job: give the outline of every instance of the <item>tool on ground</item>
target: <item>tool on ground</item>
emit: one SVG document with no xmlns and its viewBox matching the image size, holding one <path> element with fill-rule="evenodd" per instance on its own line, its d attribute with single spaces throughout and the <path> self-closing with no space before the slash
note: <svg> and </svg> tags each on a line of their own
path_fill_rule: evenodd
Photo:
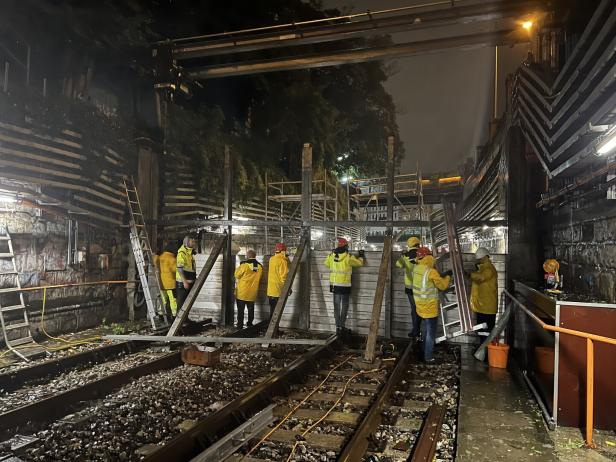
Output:
<svg viewBox="0 0 616 462">
<path fill-rule="evenodd" d="M 21 287 L 19 275 L 16 264 L 12 240 L 7 227 L 2 227 L 0 231 L 0 275 L 5 277 L 6 284 L 0 291 L 0 323 L 3 333 L 5 343 L 8 349 L 24 361 L 28 361 L 32 358 L 45 354 L 44 348 L 34 341 Z M 16 337 L 12 335 L 15 331 L 20 333 L 25 331 L 26 335 Z"/>
<path fill-rule="evenodd" d="M 132 177 L 124 179 L 127 202 L 130 214 L 130 237 L 131 245 L 144 295 L 149 317 L 153 330 L 168 325 L 168 322 L 164 303 L 161 296 L 161 287 L 159 275 L 154 260 L 148 236 L 144 217 L 137 190 Z M 161 317 L 163 322 L 158 320 L 157 316 Z"/>
</svg>

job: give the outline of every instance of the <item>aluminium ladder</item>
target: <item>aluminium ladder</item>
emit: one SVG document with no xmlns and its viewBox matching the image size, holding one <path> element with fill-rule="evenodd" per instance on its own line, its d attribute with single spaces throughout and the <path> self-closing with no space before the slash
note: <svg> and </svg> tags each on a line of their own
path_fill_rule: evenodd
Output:
<svg viewBox="0 0 616 462">
<path fill-rule="evenodd" d="M 24 361 L 44 353 L 44 348 L 33 340 L 31 328 L 25 304 L 15 258 L 12 241 L 7 228 L 0 226 L 0 276 L 5 277 L 5 282 L 0 290 L 0 322 L 5 343 L 8 349 Z M 24 336 L 15 338 L 12 331 L 23 332 L 24 330 L 28 333 Z"/>
<path fill-rule="evenodd" d="M 429 215 L 429 219 L 432 241 L 433 251 L 436 255 L 436 260 L 440 267 L 448 260 L 453 272 L 453 283 L 447 291 L 441 293 L 441 307 L 440 312 L 443 335 L 436 339 L 437 343 L 466 334 L 485 327 L 485 324 L 473 326 L 464 273 L 462 255 L 455 223 L 454 205 L 444 197 L 441 208 L 436 210 Z M 446 252 L 438 253 L 438 249 L 445 245 L 449 248 Z"/>
<path fill-rule="evenodd" d="M 141 206 L 138 193 L 132 177 L 123 179 L 124 183 L 129 212 L 130 212 L 130 237 L 131 245 L 143 291 L 149 317 L 154 330 L 168 325 L 166 310 L 161 294 L 161 288 L 159 275 L 156 267 L 147 232 L 145 220 Z M 159 326 L 157 316 L 162 318 L 163 323 Z"/>
</svg>

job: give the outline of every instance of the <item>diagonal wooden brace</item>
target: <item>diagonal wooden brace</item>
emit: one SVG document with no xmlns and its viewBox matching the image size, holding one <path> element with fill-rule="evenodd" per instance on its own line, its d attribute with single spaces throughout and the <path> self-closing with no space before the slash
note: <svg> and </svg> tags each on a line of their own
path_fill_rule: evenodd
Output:
<svg viewBox="0 0 616 462">
<path fill-rule="evenodd" d="M 219 255 L 223 248 L 228 236 L 224 234 L 215 243 L 209 256 L 204 266 L 200 272 L 194 284 L 180 309 L 177 314 L 175 319 L 166 335 L 169 336 L 175 336 L 186 319 L 198 295 L 213 267 Z"/>
</svg>

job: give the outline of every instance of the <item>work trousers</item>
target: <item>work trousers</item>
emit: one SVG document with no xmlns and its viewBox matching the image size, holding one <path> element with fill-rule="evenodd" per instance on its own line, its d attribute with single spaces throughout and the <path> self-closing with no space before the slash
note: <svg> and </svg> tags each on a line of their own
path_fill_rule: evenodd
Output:
<svg viewBox="0 0 616 462">
<path fill-rule="evenodd" d="M 172 317 L 175 317 L 177 313 L 177 308 L 176 289 L 161 289 L 161 295 L 163 299 L 168 316 L 170 313 Z"/>
<path fill-rule="evenodd" d="M 273 315 L 277 302 L 278 304 L 279 297 L 269 297 L 270 315 L 270 320 Z"/>
<path fill-rule="evenodd" d="M 416 339 L 419 337 L 420 331 L 421 318 L 418 315 L 416 309 L 416 305 L 414 297 L 412 292 L 407 291 L 407 296 L 410 304 L 411 314 L 412 327 L 410 333 L 410 337 Z"/>
<path fill-rule="evenodd" d="M 476 312 L 476 320 L 477 324 L 487 323 L 487 328 L 482 329 L 483 332 L 488 332 L 488 333 L 492 331 L 495 325 L 496 314 L 487 314 Z"/>
<path fill-rule="evenodd" d="M 183 306 L 184 302 L 188 296 L 188 295 L 194 284 L 194 281 L 191 281 L 188 289 L 185 289 L 182 282 L 176 282 L 176 287 L 177 305 L 180 309 Z"/>
<path fill-rule="evenodd" d="M 350 294 L 334 293 L 334 315 L 336 327 L 337 330 L 342 329 L 345 327 L 348 311 L 349 306 Z"/>
<path fill-rule="evenodd" d="M 247 301 L 236 299 L 237 309 L 237 328 L 243 328 L 244 316 L 244 311 L 247 306 L 248 310 L 248 317 L 247 326 L 249 327 L 253 325 L 254 315 L 254 311 L 255 301 Z"/>
<path fill-rule="evenodd" d="M 421 323 L 421 331 L 423 339 L 423 351 L 424 361 L 430 361 L 434 358 L 434 354 L 435 340 L 438 317 L 431 318 L 422 318 Z"/>
</svg>

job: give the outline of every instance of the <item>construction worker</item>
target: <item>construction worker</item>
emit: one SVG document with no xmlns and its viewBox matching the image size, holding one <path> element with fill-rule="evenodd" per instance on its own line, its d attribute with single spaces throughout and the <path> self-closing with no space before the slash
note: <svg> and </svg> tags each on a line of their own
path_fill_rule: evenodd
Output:
<svg viewBox="0 0 616 462">
<path fill-rule="evenodd" d="M 472 310 L 476 313 L 476 320 L 477 324 L 487 323 L 487 332 L 491 332 L 494 327 L 498 305 L 498 274 L 490 258 L 489 251 L 485 248 L 481 247 L 476 250 L 475 257 L 478 269 L 470 274 L 470 278 L 472 282 L 470 302 Z"/>
<path fill-rule="evenodd" d="M 176 285 L 177 305 L 181 307 L 185 300 L 196 279 L 196 273 L 195 260 L 193 254 L 196 244 L 196 238 L 190 234 L 184 237 L 182 246 L 178 250 L 176 260 L 177 267 L 176 274 Z"/>
<path fill-rule="evenodd" d="M 348 253 L 348 241 L 343 238 L 338 238 L 337 246 L 325 259 L 324 263 L 330 270 L 330 290 L 334 295 L 334 315 L 337 333 L 339 333 L 344 329 L 348 312 L 351 287 L 352 271 L 354 267 L 359 267 L 363 266 L 364 260 L 364 251 L 360 250 L 357 257 L 353 256 Z"/>
<path fill-rule="evenodd" d="M 237 284 L 236 289 L 237 319 L 237 329 L 243 329 L 244 313 L 245 307 L 248 307 L 248 318 L 247 327 L 252 327 L 254 318 L 254 304 L 257 298 L 259 286 L 263 270 L 262 266 L 256 259 L 256 252 L 251 249 L 246 252 L 247 259 L 241 262 L 234 274 Z"/>
<path fill-rule="evenodd" d="M 419 337 L 420 331 L 420 321 L 417 315 L 415 301 L 413 295 L 412 284 L 413 286 L 413 268 L 416 263 L 416 258 L 417 250 L 421 243 L 420 238 L 413 236 L 407 240 L 408 251 L 402 253 L 396 263 L 396 267 L 405 269 L 404 285 L 405 283 L 405 292 L 408 298 L 411 310 L 411 314 L 412 328 L 410 332 L 409 337 L 416 339 Z"/>
<path fill-rule="evenodd" d="M 421 332 L 423 340 L 423 358 L 426 363 L 431 363 L 435 361 L 433 356 L 439 307 L 439 290 L 445 290 L 449 287 L 451 271 L 446 272 L 443 278 L 434 267 L 435 261 L 430 249 L 425 247 L 418 247 L 416 254 L 417 263 L 413 268 L 413 296 L 415 301 L 417 314 L 421 319 Z"/>
<path fill-rule="evenodd" d="M 176 281 L 177 261 L 171 245 L 167 244 L 157 260 L 157 264 L 159 271 L 163 299 L 167 308 L 171 313 L 174 318 L 177 313 L 176 286 Z"/>
<path fill-rule="evenodd" d="M 269 261 L 267 295 L 269 299 L 270 313 L 270 319 L 273 314 L 276 305 L 278 301 L 289 271 L 289 260 L 286 254 L 286 245 L 283 243 L 277 243 L 275 246 L 275 252 Z"/>
</svg>

